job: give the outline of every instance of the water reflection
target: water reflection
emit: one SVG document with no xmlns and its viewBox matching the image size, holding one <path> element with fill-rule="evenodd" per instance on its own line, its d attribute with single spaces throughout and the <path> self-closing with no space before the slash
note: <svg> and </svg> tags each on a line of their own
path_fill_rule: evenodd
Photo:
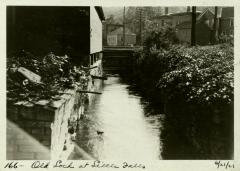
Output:
<svg viewBox="0 0 240 171">
<path fill-rule="evenodd" d="M 76 144 L 95 158 L 100 159 L 118 159 L 126 160 L 149 159 L 147 160 L 156 159 L 161 159 L 160 152 L 161 154 L 160 135 L 160 130 L 163 117 L 162 115 L 155 115 L 147 117 L 145 116 L 144 103 L 139 95 L 132 93 L 127 89 L 128 85 L 120 82 L 120 78 L 112 77 L 105 82 L 102 95 L 97 97 L 92 106 L 89 106 L 89 109 L 86 114 L 87 117 L 80 121 Z M 81 158 L 81 154 L 76 154 L 74 159 Z M 98 134 L 98 130 L 104 132 L 103 134 Z"/>
<path fill-rule="evenodd" d="M 233 159 L 233 118 L 231 113 L 225 112 L 229 115 L 217 115 L 212 118 L 211 111 L 199 111 L 205 107 L 198 107 L 191 110 L 191 105 L 187 107 L 179 102 L 166 107 L 167 115 L 163 114 L 160 106 L 150 102 L 135 88 L 124 83 L 118 78 L 112 77 L 105 82 L 102 95 L 98 96 L 95 101 L 89 108 L 84 119 L 80 121 L 76 144 L 91 156 L 96 159 L 138 160 L 139 159 L 149 160 L 154 159 Z M 73 159 L 85 159 L 82 155 L 76 152 L 73 156 Z M 98 134 L 98 131 L 105 132 L 102 134 Z M 221 123 L 217 118 L 221 118 Z"/>
</svg>

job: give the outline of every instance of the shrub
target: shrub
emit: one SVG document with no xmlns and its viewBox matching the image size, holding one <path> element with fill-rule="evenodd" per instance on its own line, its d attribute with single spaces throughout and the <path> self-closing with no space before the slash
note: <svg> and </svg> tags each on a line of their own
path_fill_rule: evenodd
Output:
<svg viewBox="0 0 240 171">
<path fill-rule="evenodd" d="M 181 48 L 177 50 L 179 55 L 175 60 L 170 59 L 169 62 L 170 71 L 163 74 L 158 83 L 157 87 L 163 90 L 167 95 L 169 99 L 174 97 L 177 94 L 181 93 L 184 97 L 186 101 L 198 103 L 212 104 L 217 102 L 230 103 L 233 101 L 233 48 L 227 45 L 216 45 L 218 46 L 196 47 L 183 49 Z M 176 63 L 174 62 L 179 61 Z"/>
<path fill-rule="evenodd" d="M 162 97 L 165 102 L 169 101 L 175 98 L 183 98 L 186 102 L 190 102 L 200 104 L 204 104 L 223 103 L 228 104 L 233 102 L 233 73 L 234 69 L 233 64 L 234 60 L 233 50 L 233 46 L 226 44 L 212 46 L 196 47 L 173 46 L 169 50 L 163 49 L 159 50 L 141 51 L 135 53 L 136 62 L 135 63 L 134 74 L 133 72 L 134 78 L 143 89 L 147 91 L 154 90 L 153 94 L 157 92 L 161 92 Z"/>
<path fill-rule="evenodd" d="M 8 90 L 7 98 L 14 101 L 21 100 L 25 100 L 32 101 L 42 99 L 52 99 L 56 97 L 54 96 L 60 95 L 61 91 L 68 88 L 72 88 L 76 87 L 80 89 L 87 89 L 88 75 L 89 73 L 84 71 L 79 68 L 72 66 L 69 60 L 68 56 L 57 56 L 52 53 L 50 53 L 43 57 L 37 57 L 27 52 L 21 51 L 21 52 L 13 55 L 7 58 L 7 92 Z M 17 68 L 19 67 L 24 67 L 37 74 L 41 76 L 42 84 L 33 83 L 28 80 L 22 76 L 15 72 L 12 72 L 12 68 Z"/>
<path fill-rule="evenodd" d="M 232 45 L 234 44 L 234 39 L 233 35 L 229 35 L 221 34 L 218 38 L 219 43 L 228 43 Z"/>
<path fill-rule="evenodd" d="M 172 46 L 170 45 L 177 44 L 179 42 L 177 37 L 176 34 L 175 29 L 170 27 L 165 27 L 163 28 L 159 29 L 161 30 L 152 31 L 148 37 L 146 39 L 144 43 L 145 49 L 146 50 L 148 51 L 154 49 L 158 50 L 161 49 L 170 49 L 168 48 Z"/>
</svg>

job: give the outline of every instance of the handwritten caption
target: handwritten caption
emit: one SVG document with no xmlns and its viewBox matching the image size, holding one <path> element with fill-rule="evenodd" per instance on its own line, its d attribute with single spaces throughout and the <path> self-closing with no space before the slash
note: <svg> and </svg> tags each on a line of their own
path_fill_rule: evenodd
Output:
<svg viewBox="0 0 240 171">
<path fill-rule="evenodd" d="M 24 165 L 19 161 L 12 161 L 7 163 L 4 167 L 5 168 L 12 169 L 16 169 L 24 167 L 29 167 L 34 169 L 37 168 L 111 168 L 115 169 L 122 168 L 133 168 L 144 169 L 147 167 L 143 164 L 137 163 L 132 163 L 124 162 L 120 164 L 112 163 L 106 163 L 102 161 L 88 161 L 81 163 L 70 161 L 65 161 L 59 160 L 55 162 L 45 161 L 41 161 L 36 160 L 35 162 L 34 160 L 31 164 L 26 166 Z"/>
<path fill-rule="evenodd" d="M 234 164 L 230 161 L 223 161 L 217 160 L 219 161 L 215 161 L 214 164 L 216 165 L 217 169 L 223 168 L 227 169 L 231 169 L 234 168 Z"/>
</svg>

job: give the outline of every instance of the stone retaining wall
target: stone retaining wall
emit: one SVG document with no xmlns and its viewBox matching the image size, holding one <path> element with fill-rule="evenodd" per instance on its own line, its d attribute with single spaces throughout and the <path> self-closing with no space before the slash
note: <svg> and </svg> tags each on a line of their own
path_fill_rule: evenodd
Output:
<svg viewBox="0 0 240 171">
<path fill-rule="evenodd" d="M 23 101 L 13 104 L 7 103 L 7 116 L 8 120 L 7 125 L 7 159 L 11 160 L 38 159 L 67 159 L 74 147 L 72 140 L 74 137 L 72 133 L 69 133 L 69 129 L 76 131 L 77 121 L 84 112 L 87 100 L 90 104 L 96 95 L 90 94 L 80 93 L 75 90 L 66 90 L 60 100 L 52 102 L 45 100 L 41 100 L 34 104 L 29 102 Z M 96 80 L 89 77 L 88 91 L 99 91 L 102 85 L 102 80 Z M 102 67 L 101 60 L 97 60 L 94 64 L 97 68 L 91 70 L 91 75 L 102 76 Z"/>
</svg>

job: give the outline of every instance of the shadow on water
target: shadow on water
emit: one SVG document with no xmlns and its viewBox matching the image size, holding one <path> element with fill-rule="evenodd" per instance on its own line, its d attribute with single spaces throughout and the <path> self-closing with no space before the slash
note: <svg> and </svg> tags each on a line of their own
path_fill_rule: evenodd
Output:
<svg viewBox="0 0 240 171">
<path fill-rule="evenodd" d="M 164 116 L 161 121 L 162 125 L 160 129 L 160 142 L 162 150 L 161 151 L 161 155 L 163 159 L 169 159 L 173 160 L 182 159 L 192 159 L 190 160 L 199 159 L 233 159 L 234 140 L 233 136 L 234 132 L 233 119 L 233 106 L 218 106 L 214 108 L 220 109 L 217 112 L 212 109 L 214 107 L 198 106 L 191 104 L 187 104 L 176 99 L 176 101 L 171 104 L 168 104 L 166 108 L 163 110 L 163 105 L 158 105 L 159 103 L 150 98 L 146 98 L 146 96 L 138 87 L 133 85 L 128 87 L 129 93 L 132 94 L 136 94 L 141 97 L 141 102 L 144 107 L 144 113 L 146 117 L 154 115 L 160 115 Z M 160 112 L 165 111 L 164 114 Z"/>
<path fill-rule="evenodd" d="M 101 96 L 97 96 L 95 100 L 85 113 L 85 117 L 81 120 L 80 120 L 76 138 L 76 145 L 95 159 L 115 159 L 126 160 L 149 159 L 161 159 L 161 148 L 159 136 L 162 123 L 163 115 L 153 115 L 147 114 L 149 117 L 145 115 L 151 111 L 146 112 L 144 107 L 148 102 L 143 100 L 140 96 L 128 90 L 128 85 L 120 81 L 120 79 L 115 77 L 113 78 L 109 78 L 105 83 Z M 72 159 L 84 159 L 81 154 L 78 154 L 75 149 L 75 155 L 72 155 Z M 98 132 L 104 132 L 101 134 Z"/>
<path fill-rule="evenodd" d="M 103 88 L 103 94 L 97 97 L 94 103 L 88 109 L 86 113 L 86 118 L 80 121 L 76 142 L 78 146 L 95 159 L 177 159 L 233 159 L 233 114 L 232 107 L 213 114 L 213 111 L 204 109 L 204 106 L 187 105 L 179 102 L 167 105 L 166 110 L 163 110 L 162 106 L 148 98 L 135 86 L 131 86 L 118 78 L 110 78 L 105 84 Z M 84 159 L 84 157 L 76 153 L 73 159 Z M 103 135 L 98 135 L 97 131 L 103 131 Z"/>
</svg>

